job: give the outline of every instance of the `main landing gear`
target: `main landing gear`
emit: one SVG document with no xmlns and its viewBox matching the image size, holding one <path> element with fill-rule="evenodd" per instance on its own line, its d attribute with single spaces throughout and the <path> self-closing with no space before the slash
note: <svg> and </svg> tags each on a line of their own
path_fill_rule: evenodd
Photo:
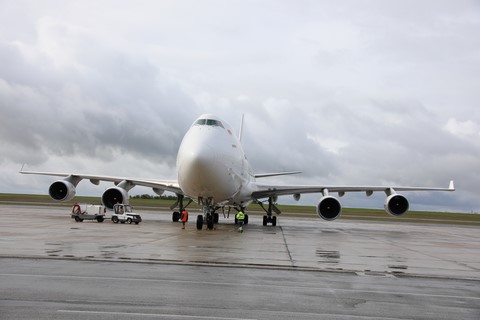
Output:
<svg viewBox="0 0 480 320">
<path fill-rule="evenodd" d="M 276 214 L 280 214 L 282 212 L 276 206 L 273 202 L 273 198 L 269 196 L 268 203 L 268 208 L 265 208 L 262 202 L 258 201 L 257 202 L 267 214 L 263 216 L 263 226 L 268 226 L 266 225 L 271 224 L 272 226 L 276 226 L 277 222 L 277 217 L 272 215 L 274 211 Z"/>
<path fill-rule="evenodd" d="M 264 215 L 263 218 L 263 226 L 267 226 L 270 222 L 272 226 L 276 226 L 277 221 L 276 216 L 272 216 Z"/>
<path fill-rule="evenodd" d="M 184 207 L 183 203 L 184 197 L 183 195 L 177 195 L 177 201 L 171 206 L 170 207 L 171 210 L 175 209 L 177 206 L 178 204 L 179 210 L 180 211 L 174 211 L 172 214 L 172 220 L 173 222 L 177 222 L 179 221 L 181 216 L 181 212 L 191 204 L 193 200 L 191 199 L 189 199 L 189 201 Z"/>
</svg>

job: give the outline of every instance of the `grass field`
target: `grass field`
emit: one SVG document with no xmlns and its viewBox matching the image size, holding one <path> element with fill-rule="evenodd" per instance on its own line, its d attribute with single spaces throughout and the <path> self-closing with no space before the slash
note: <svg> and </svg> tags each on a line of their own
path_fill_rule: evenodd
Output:
<svg viewBox="0 0 480 320">
<path fill-rule="evenodd" d="M 410 211 L 405 215 L 398 217 L 391 217 L 382 209 L 373 209 L 343 208 L 342 214 L 339 219 L 346 220 L 386 221 L 393 222 L 424 223 L 448 224 L 480 226 L 480 214 L 451 213 L 439 212 Z M 74 200 L 65 202 L 55 202 L 47 195 L 17 194 L 0 194 L 0 204 L 11 204 L 57 206 L 71 207 L 75 203 L 83 203 L 100 204 L 100 197 L 91 197 L 77 196 Z M 169 207 L 173 204 L 173 200 L 147 199 L 130 199 L 130 204 L 135 207 L 142 210 L 170 210 Z M 283 216 L 309 218 L 317 218 L 315 206 L 310 206 L 278 205 L 281 211 Z M 248 207 L 247 213 L 253 215 L 263 215 L 264 213 L 260 206 L 253 204 Z M 193 203 L 188 207 L 192 211 L 199 211 L 202 209 L 197 205 Z"/>
</svg>

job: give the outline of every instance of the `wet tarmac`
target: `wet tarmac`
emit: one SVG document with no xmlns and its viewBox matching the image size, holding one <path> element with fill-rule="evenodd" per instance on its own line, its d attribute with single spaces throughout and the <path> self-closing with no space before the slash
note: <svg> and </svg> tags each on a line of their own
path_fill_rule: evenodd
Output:
<svg viewBox="0 0 480 320">
<path fill-rule="evenodd" d="M 144 221 L 138 225 L 114 224 L 108 220 L 102 223 L 92 221 L 76 222 L 70 218 L 68 208 L 0 205 L 0 319 L 47 319 L 60 318 L 83 319 L 93 318 L 102 319 L 342 319 L 480 319 L 480 228 L 466 226 L 394 223 L 349 221 L 325 222 L 319 219 L 279 218 L 277 227 L 262 227 L 260 216 L 251 216 L 244 233 L 238 233 L 232 220 L 221 219 L 215 230 L 196 230 L 194 221 L 197 213 L 191 211 L 186 230 L 181 230 L 181 224 L 171 222 L 171 213 L 140 212 Z M 182 304 L 181 300 L 186 297 L 189 303 Z"/>
<path fill-rule="evenodd" d="M 0 256 L 90 259 L 119 261 L 137 261 L 171 263 L 215 264 L 239 266 L 269 267 L 343 272 L 416 275 L 466 279 L 480 279 L 480 228 L 466 226 L 395 223 L 392 217 L 392 223 L 339 221 L 325 222 L 320 219 L 280 218 L 277 227 L 262 227 L 260 216 L 250 216 L 250 224 L 246 226 L 244 233 L 238 233 L 232 219 L 227 220 L 221 219 L 215 230 L 196 230 L 194 221 L 197 213 L 192 212 L 186 229 L 182 230 L 180 224 L 171 222 L 171 214 L 167 212 L 140 211 L 144 221 L 138 225 L 114 224 L 108 220 L 102 223 L 94 221 L 75 222 L 68 216 L 68 208 L 47 207 L 14 206 L 2 205 L 0 209 Z"/>
</svg>

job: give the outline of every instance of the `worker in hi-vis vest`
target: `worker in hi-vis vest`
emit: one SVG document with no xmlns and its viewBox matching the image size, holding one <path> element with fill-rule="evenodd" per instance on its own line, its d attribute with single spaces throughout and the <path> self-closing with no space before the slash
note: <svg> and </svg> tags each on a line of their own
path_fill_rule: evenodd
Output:
<svg viewBox="0 0 480 320">
<path fill-rule="evenodd" d="M 184 209 L 181 214 L 181 217 L 180 217 L 182 224 L 182 229 L 185 229 L 185 224 L 188 220 L 188 212 Z"/>
<path fill-rule="evenodd" d="M 236 215 L 235 217 L 236 217 L 238 224 L 239 225 L 238 232 L 243 232 L 243 227 L 245 216 L 245 215 L 241 209 Z"/>
</svg>

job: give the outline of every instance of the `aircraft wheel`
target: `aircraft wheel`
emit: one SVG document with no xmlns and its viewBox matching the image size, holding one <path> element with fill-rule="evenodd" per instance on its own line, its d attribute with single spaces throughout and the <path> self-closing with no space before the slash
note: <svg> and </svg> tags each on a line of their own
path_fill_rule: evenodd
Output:
<svg viewBox="0 0 480 320">
<path fill-rule="evenodd" d="M 180 213 L 176 211 L 177 212 L 173 212 L 172 215 L 172 221 L 174 222 L 178 222 L 180 218 Z"/>
<path fill-rule="evenodd" d="M 213 216 L 213 222 L 216 224 L 218 224 L 219 220 L 219 215 L 218 213 L 214 213 Z"/>
<path fill-rule="evenodd" d="M 276 226 L 277 222 L 277 218 L 278 217 L 274 216 L 272 218 L 272 226 Z"/>
<path fill-rule="evenodd" d="M 203 217 L 202 215 L 198 215 L 197 217 L 197 221 L 196 224 L 197 230 L 202 230 L 203 226 Z"/>
<path fill-rule="evenodd" d="M 267 226 L 268 220 L 268 218 L 265 214 L 263 217 L 263 226 Z"/>
<path fill-rule="evenodd" d="M 213 218 L 211 215 L 208 215 L 207 218 L 207 229 L 212 230 L 214 225 Z"/>
<path fill-rule="evenodd" d="M 114 223 L 118 223 L 119 221 L 118 217 L 114 216 L 112 218 L 112 222 Z"/>
</svg>

